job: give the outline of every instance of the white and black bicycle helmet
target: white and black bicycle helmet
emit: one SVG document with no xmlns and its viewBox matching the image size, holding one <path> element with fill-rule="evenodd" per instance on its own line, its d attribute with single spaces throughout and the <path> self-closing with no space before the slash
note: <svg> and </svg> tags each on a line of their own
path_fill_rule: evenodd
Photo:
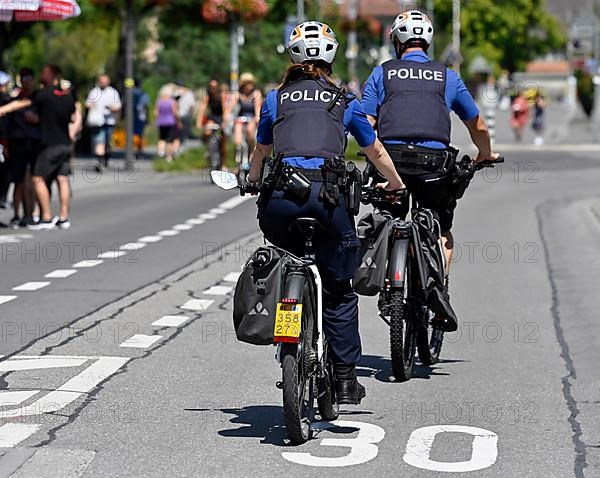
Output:
<svg viewBox="0 0 600 478">
<path fill-rule="evenodd" d="M 410 10 L 397 16 L 393 23 L 390 35 L 392 39 L 396 38 L 399 42 L 402 45 L 412 40 L 422 40 L 430 45 L 432 41 L 434 32 L 433 25 L 428 16 L 419 10 Z"/>
<path fill-rule="evenodd" d="M 289 40 L 288 51 L 294 63 L 303 63 L 307 61 L 316 61 L 320 60 L 329 64 L 333 63 L 339 45 L 334 32 L 328 25 L 317 21 L 307 21 L 295 27 L 290 36 Z"/>
</svg>

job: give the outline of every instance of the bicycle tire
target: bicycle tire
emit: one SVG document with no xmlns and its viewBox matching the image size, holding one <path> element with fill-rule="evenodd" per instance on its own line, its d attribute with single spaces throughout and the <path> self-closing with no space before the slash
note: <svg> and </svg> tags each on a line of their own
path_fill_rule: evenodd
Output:
<svg viewBox="0 0 600 478">
<path fill-rule="evenodd" d="M 419 324 L 417 335 L 417 349 L 420 361 L 424 366 L 433 365 L 438 363 L 444 336 L 444 332 L 439 329 L 435 329 L 431 327 L 428 320 L 424 323 Z"/>
<path fill-rule="evenodd" d="M 219 139 L 214 136 L 210 136 L 208 148 L 209 152 L 209 157 L 211 168 L 212 170 L 216 170 L 220 169 L 221 164 L 220 151 L 220 143 Z"/>
<path fill-rule="evenodd" d="M 416 346 L 416 335 L 415 324 L 410 312 L 410 306 L 404 301 L 404 289 L 399 289 L 391 292 L 390 309 L 390 350 L 392 366 L 392 371 L 396 381 L 402 382 L 410 380 L 413 370 L 415 358 Z"/>
<path fill-rule="evenodd" d="M 319 395 L 317 399 L 318 408 L 322 421 L 333 421 L 339 418 L 339 406 L 335 394 L 335 386 L 333 370 L 333 365 L 330 360 L 327 346 L 325 343 L 325 348 L 324 359 L 326 364 L 324 377 L 321 378 L 319 382 Z"/>
<path fill-rule="evenodd" d="M 314 402 L 313 381 L 312 377 L 306 377 L 304 373 L 303 355 L 296 346 L 283 345 L 282 356 L 283 407 L 284 417 L 286 427 L 287 436 L 292 444 L 303 444 L 311 438 L 312 434 L 310 411 Z M 305 403 L 305 396 L 308 392 L 308 403 Z"/>
</svg>

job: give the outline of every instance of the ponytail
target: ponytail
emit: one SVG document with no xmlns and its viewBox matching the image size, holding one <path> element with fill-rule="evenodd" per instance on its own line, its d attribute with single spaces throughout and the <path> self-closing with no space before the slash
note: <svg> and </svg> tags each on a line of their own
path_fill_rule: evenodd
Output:
<svg viewBox="0 0 600 478">
<path fill-rule="evenodd" d="M 338 88 L 329 76 L 331 73 L 331 65 L 322 61 L 318 61 L 316 62 L 307 62 L 299 64 L 293 64 L 288 67 L 284 75 L 283 81 L 280 88 L 284 88 L 293 82 L 303 79 L 323 80 L 331 86 L 337 89 Z"/>
</svg>

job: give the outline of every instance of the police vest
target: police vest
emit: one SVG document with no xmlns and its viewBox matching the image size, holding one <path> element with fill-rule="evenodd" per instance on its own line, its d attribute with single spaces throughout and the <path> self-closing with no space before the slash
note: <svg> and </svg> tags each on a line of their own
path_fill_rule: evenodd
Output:
<svg viewBox="0 0 600 478">
<path fill-rule="evenodd" d="M 345 129 L 343 122 L 345 107 L 345 98 L 339 96 L 337 91 L 314 80 L 307 79 L 294 82 L 278 91 L 277 100 L 277 119 L 273 127 L 274 150 L 275 154 L 282 154 L 286 157 L 314 157 L 331 158 L 343 155 L 346 143 Z"/>
<path fill-rule="evenodd" d="M 441 63 L 434 61 L 423 63 L 400 60 L 391 60 L 382 64 L 383 70 L 383 78 L 386 95 L 379 112 L 378 123 L 379 136 L 381 140 L 405 140 L 418 139 L 428 141 L 438 141 L 450 145 L 451 127 L 450 115 L 445 97 L 447 70 Z"/>
</svg>

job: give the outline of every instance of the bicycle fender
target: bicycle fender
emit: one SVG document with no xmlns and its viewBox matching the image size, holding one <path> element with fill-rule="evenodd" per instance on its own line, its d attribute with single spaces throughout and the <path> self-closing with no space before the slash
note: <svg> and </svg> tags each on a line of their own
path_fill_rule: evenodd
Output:
<svg viewBox="0 0 600 478">
<path fill-rule="evenodd" d="M 388 264 L 388 273 L 387 275 L 391 288 L 399 288 L 404 286 L 405 280 L 405 272 L 408 256 L 409 238 L 404 239 L 398 239 L 393 242 L 392 248 Z"/>
</svg>

